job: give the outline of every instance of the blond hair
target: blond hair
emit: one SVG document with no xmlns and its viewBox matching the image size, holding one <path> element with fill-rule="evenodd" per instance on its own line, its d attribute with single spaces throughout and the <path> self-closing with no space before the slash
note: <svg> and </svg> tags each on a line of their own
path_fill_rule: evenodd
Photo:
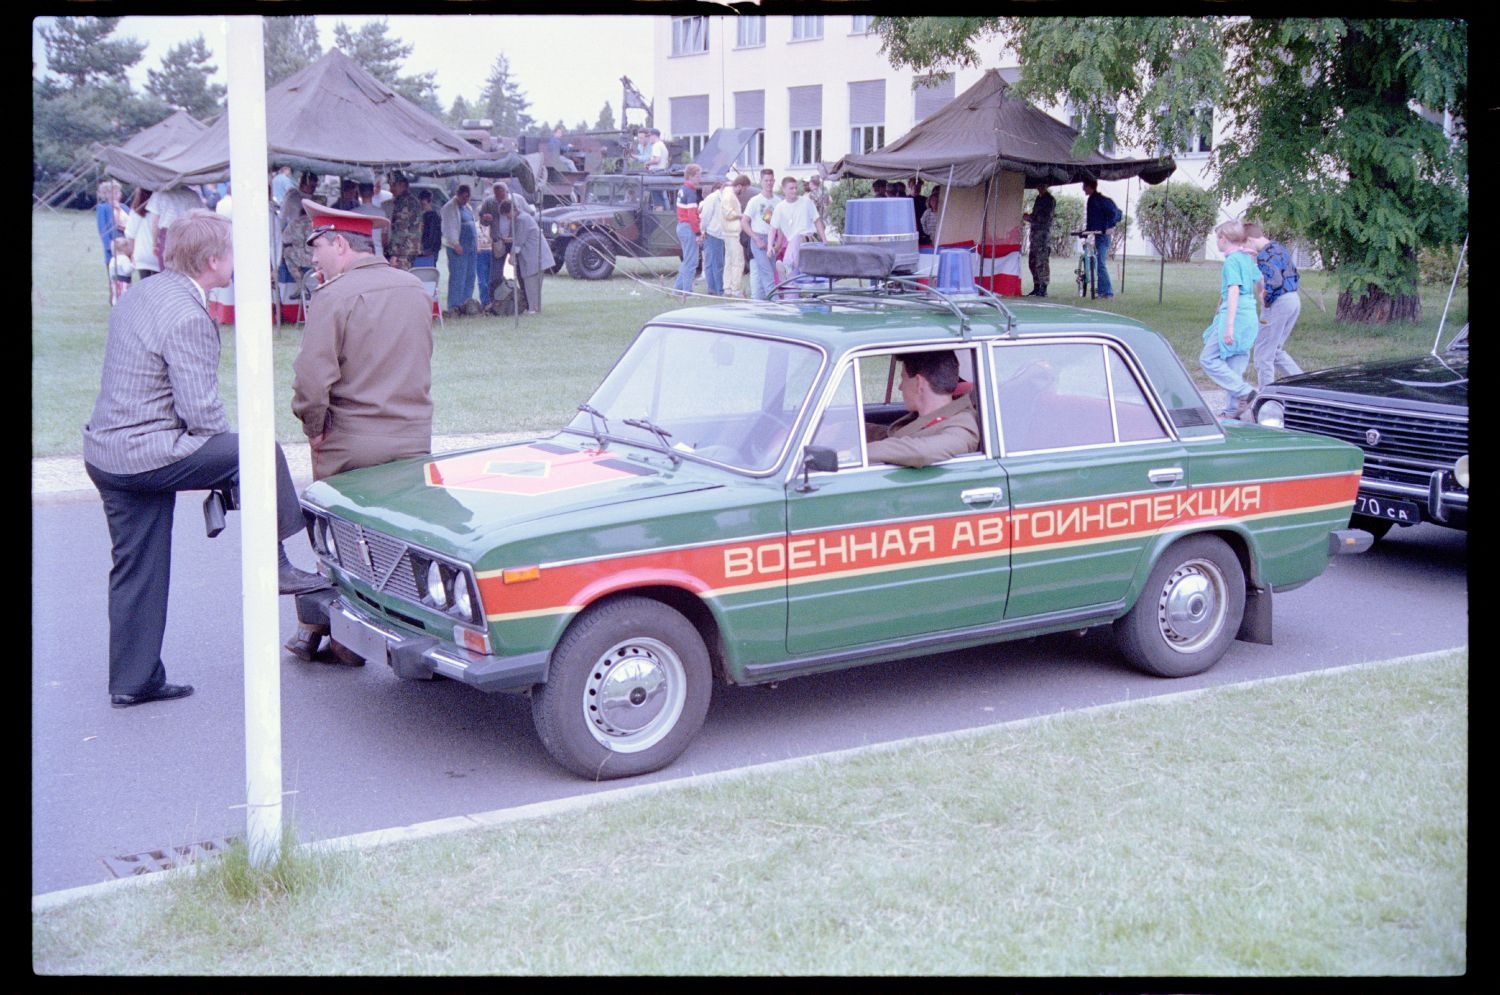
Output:
<svg viewBox="0 0 1500 995">
<path fill-rule="evenodd" d="M 1236 220 L 1231 220 L 1223 223 L 1215 229 L 1216 233 L 1232 244 L 1244 244 L 1246 236 L 1246 231 L 1243 223 Z"/>
<path fill-rule="evenodd" d="M 232 248 L 232 225 L 228 218 L 205 209 L 194 209 L 170 225 L 164 264 L 166 268 L 195 278 L 205 271 L 213 258 L 226 259 Z"/>
</svg>

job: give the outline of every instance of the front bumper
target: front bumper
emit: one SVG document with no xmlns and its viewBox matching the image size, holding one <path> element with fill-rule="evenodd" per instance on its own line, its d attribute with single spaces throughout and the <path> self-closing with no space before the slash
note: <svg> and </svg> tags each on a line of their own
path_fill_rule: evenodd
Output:
<svg viewBox="0 0 1500 995">
<path fill-rule="evenodd" d="M 1422 521 L 1459 529 L 1467 528 L 1468 494 L 1445 488 L 1446 471 L 1434 471 L 1426 487 L 1364 476 L 1360 483 L 1354 512 L 1372 518 L 1387 520 L 1399 525 L 1415 525 Z"/>
<path fill-rule="evenodd" d="M 400 679 L 424 680 L 443 675 L 489 693 L 522 692 L 547 680 L 550 653 L 544 652 L 505 657 L 474 652 L 431 636 L 408 634 L 345 603 L 336 590 L 324 590 L 296 597 L 298 621 L 328 626 L 330 637 L 368 663 L 386 663 Z"/>
</svg>

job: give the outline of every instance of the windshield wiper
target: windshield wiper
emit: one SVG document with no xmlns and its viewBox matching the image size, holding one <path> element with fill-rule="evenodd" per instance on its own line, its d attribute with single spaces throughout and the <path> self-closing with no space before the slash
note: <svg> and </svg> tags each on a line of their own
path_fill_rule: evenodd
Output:
<svg viewBox="0 0 1500 995">
<path fill-rule="evenodd" d="M 596 439 L 601 450 L 607 447 L 607 435 L 609 431 L 608 418 L 588 403 L 578 405 L 577 410 L 589 415 L 591 420 L 591 427 L 590 431 Z M 598 423 L 603 422 L 603 432 L 599 430 Z"/>
<path fill-rule="evenodd" d="M 648 419 L 634 419 L 626 418 L 623 423 L 629 426 L 646 430 L 656 435 L 660 441 L 663 449 L 676 465 L 682 463 L 682 458 L 672 447 L 669 441 L 671 433 L 657 425 Z"/>
</svg>

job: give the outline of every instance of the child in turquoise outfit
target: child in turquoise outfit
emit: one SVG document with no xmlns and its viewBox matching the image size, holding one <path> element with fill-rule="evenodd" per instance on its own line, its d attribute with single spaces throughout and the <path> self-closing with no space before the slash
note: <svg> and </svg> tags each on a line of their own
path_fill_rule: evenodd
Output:
<svg viewBox="0 0 1500 995">
<path fill-rule="evenodd" d="M 1229 420 L 1239 420 L 1249 411 L 1255 392 L 1242 377 L 1248 366 L 1251 349 L 1259 329 L 1254 292 L 1260 273 L 1253 253 L 1249 250 L 1243 225 L 1237 221 L 1228 221 L 1216 228 L 1217 245 L 1224 258 L 1221 274 L 1221 299 L 1218 311 L 1203 335 L 1205 345 L 1199 360 L 1202 368 L 1212 381 L 1227 392 L 1226 406 L 1220 417 Z"/>
</svg>

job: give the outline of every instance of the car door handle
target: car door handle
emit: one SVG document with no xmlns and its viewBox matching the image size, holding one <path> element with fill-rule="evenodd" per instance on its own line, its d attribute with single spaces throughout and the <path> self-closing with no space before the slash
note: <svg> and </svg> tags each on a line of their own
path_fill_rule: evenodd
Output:
<svg viewBox="0 0 1500 995">
<path fill-rule="evenodd" d="M 960 497 L 963 502 L 970 505 L 986 505 L 995 503 L 1003 499 L 1003 489 L 999 487 L 986 487 L 965 490 L 961 492 Z"/>
<path fill-rule="evenodd" d="M 1152 468 L 1148 473 L 1148 479 L 1153 483 L 1174 483 L 1179 481 L 1184 477 L 1184 472 L 1181 467 Z"/>
</svg>

